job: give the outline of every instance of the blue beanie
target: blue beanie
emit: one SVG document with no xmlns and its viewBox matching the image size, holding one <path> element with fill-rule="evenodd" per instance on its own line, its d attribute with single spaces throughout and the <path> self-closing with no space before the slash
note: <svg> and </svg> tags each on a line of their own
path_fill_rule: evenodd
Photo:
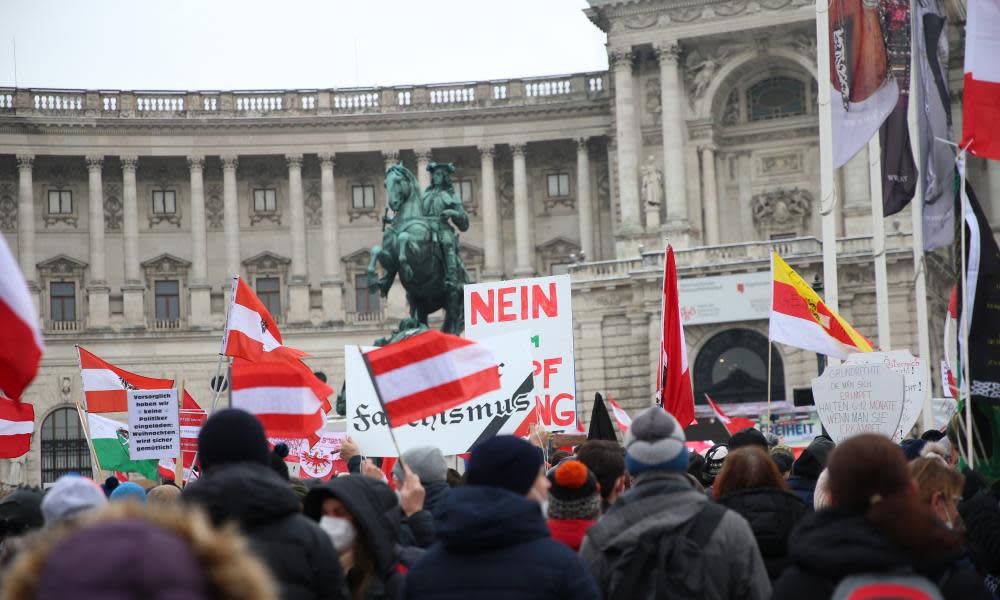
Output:
<svg viewBox="0 0 1000 600">
<path fill-rule="evenodd" d="M 688 452 L 685 442 L 685 435 L 678 421 L 661 407 L 653 406 L 640 413 L 633 421 L 625 437 L 626 455 L 625 459 L 627 471 L 634 476 L 647 471 L 668 471 L 685 472 L 688 467 Z"/>
<path fill-rule="evenodd" d="M 520 495 L 527 494 L 538 475 L 543 462 L 543 456 L 540 449 L 517 437 L 506 435 L 490 438 L 474 447 L 471 452 L 465 476 L 467 484 L 503 488 Z"/>
<path fill-rule="evenodd" d="M 137 501 L 141 503 L 146 503 L 146 494 L 144 488 L 133 482 L 123 482 L 110 493 L 110 502 L 127 501 Z"/>
</svg>

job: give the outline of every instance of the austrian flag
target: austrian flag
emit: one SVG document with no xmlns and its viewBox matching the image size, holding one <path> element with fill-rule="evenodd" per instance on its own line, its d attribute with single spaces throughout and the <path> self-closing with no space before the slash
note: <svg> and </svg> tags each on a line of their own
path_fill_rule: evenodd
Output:
<svg viewBox="0 0 1000 600">
<path fill-rule="evenodd" d="M 237 278 L 234 283 L 231 303 L 223 339 L 222 354 L 245 359 L 254 362 L 260 360 L 263 354 L 272 352 L 279 349 L 284 349 L 294 356 L 303 356 L 302 352 L 283 346 L 281 335 L 276 323 L 263 303 L 242 278 Z"/>
<path fill-rule="evenodd" d="M 491 351 L 485 346 L 453 335 L 431 330 L 384 347 L 367 352 L 363 356 L 392 428 L 398 427 L 444 411 L 484 394 L 500 388 L 499 368 Z"/>
<path fill-rule="evenodd" d="M 16 403 L 10 400 L 0 399 L 0 458 L 7 459 L 17 458 L 29 452 L 31 435 L 34 431 L 34 410 L 32 405 L 24 402 Z"/>
<path fill-rule="evenodd" d="M 174 384 L 173 380 L 144 377 L 121 369 L 101 359 L 82 347 L 77 346 L 87 413 L 128 412 L 127 389 L 171 389 Z"/>
</svg>

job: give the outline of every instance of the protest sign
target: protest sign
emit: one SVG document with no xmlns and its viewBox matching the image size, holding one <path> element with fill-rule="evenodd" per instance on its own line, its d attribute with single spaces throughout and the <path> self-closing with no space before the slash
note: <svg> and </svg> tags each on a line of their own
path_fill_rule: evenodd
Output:
<svg viewBox="0 0 1000 600">
<path fill-rule="evenodd" d="M 849 437 L 863 433 L 880 433 L 894 439 L 899 436 L 899 424 L 903 414 L 904 392 L 904 378 L 881 364 L 869 365 L 845 365 L 828 366 L 821 376 L 812 380 L 812 388 L 817 411 L 823 424 L 833 440 L 838 444 Z"/>
<path fill-rule="evenodd" d="M 902 433 L 897 432 L 893 439 L 900 442 L 907 432 L 915 425 L 923 410 L 924 396 L 928 383 L 925 378 L 925 372 L 921 359 L 913 357 L 908 349 L 881 352 L 859 353 L 851 354 L 843 364 L 881 364 L 903 377 L 905 388 L 902 417 L 898 427 Z"/>
<path fill-rule="evenodd" d="M 482 395 L 459 406 L 415 422 L 395 428 L 394 433 L 402 451 L 419 446 L 436 446 L 446 455 L 466 453 L 478 440 L 495 435 L 514 433 L 532 412 L 531 393 L 534 387 L 529 336 L 523 330 L 479 341 L 492 351 L 500 367 L 500 389 Z M 346 435 L 350 435 L 364 455 L 390 457 L 398 455 L 390 436 L 387 420 L 381 408 L 361 353 L 369 349 L 356 346 L 345 346 L 345 373 L 347 397 L 346 410 Z"/>
<path fill-rule="evenodd" d="M 285 460 L 289 465 L 290 472 L 294 469 L 298 469 L 300 476 L 308 478 L 326 480 L 335 474 L 347 471 L 347 465 L 340 457 L 340 447 L 348 434 L 344 432 L 334 432 L 326 431 L 315 445 L 310 448 L 308 440 L 304 438 L 290 438 L 268 437 L 270 444 L 285 443 L 289 449 L 289 453 Z"/>
<path fill-rule="evenodd" d="M 943 430 L 949 423 L 951 419 L 957 412 L 957 400 L 950 397 L 932 398 L 933 418 L 933 427 L 938 430 Z"/>
<path fill-rule="evenodd" d="M 806 446 L 822 433 L 822 427 L 818 414 L 812 413 L 807 415 L 776 415 L 769 427 L 762 420 L 760 428 L 762 432 L 771 433 L 779 438 L 780 443 L 794 447 L 802 447 Z"/>
<path fill-rule="evenodd" d="M 533 371 L 537 385 L 533 395 L 543 424 L 548 431 L 558 433 L 576 430 L 576 403 L 574 343 L 569 275 L 555 276 L 465 285 L 465 338 L 478 341 L 514 331 L 524 331 L 530 340 Z"/>
<path fill-rule="evenodd" d="M 161 389 L 157 390 L 127 390 L 127 399 L 130 437 L 129 450 L 130 460 L 156 459 L 174 459 L 180 454 L 178 395 L 176 389 Z"/>
</svg>

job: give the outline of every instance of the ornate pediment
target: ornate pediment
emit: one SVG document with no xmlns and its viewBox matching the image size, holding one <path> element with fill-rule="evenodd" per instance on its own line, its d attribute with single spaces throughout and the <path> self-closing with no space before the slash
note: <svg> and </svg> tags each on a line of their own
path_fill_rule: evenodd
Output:
<svg viewBox="0 0 1000 600">
<path fill-rule="evenodd" d="M 150 276 L 183 276 L 191 264 L 190 262 L 175 256 L 168 253 L 164 253 L 153 258 L 147 260 L 140 263 L 144 271 Z"/>
<path fill-rule="evenodd" d="M 580 251 L 580 247 L 578 243 L 561 235 L 537 246 L 537 251 L 539 255 L 546 259 L 558 259 L 569 258 L 577 256 Z"/>
<path fill-rule="evenodd" d="M 82 261 L 75 259 L 64 254 L 60 254 L 56 256 L 41 262 L 36 265 L 40 273 L 44 276 L 73 277 L 81 277 L 88 264 Z"/>
<path fill-rule="evenodd" d="M 286 270 L 291 261 L 290 259 L 268 251 L 264 251 L 249 258 L 243 261 L 243 265 L 249 270 L 257 274 L 268 273 L 282 273 Z"/>
<path fill-rule="evenodd" d="M 366 248 L 362 248 L 342 257 L 340 262 L 360 269 L 367 269 L 371 254 L 370 249 Z"/>
</svg>

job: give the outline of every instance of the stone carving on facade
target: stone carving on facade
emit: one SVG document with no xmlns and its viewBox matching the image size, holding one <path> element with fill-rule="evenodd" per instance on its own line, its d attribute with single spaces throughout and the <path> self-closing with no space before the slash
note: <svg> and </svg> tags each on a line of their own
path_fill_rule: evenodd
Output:
<svg viewBox="0 0 1000 600">
<path fill-rule="evenodd" d="M 322 224 L 322 205 L 320 183 L 319 181 L 310 181 L 305 184 L 305 198 L 304 203 L 306 223 L 307 227 L 320 227 Z"/>
<path fill-rule="evenodd" d="M 599 162 L 597 180 L 597 205 L 600 211 L 605 211 L 610 210 L 611 204 L 611 194 L 609 172 L 609 166 L 607 161 Z"/>
<path fill-rule="evenodd" d="M 795 174 L 801 173 L 803 169 L 803 156 L 801 152 L 766 155 L 762 156 L 758 163 L 758 174 L 762 176 L 769 176 Z"/>
<path fill-rule="evenodd" d="M 641 191 L 643 202 L 645 206 L 659 206 L 663 204 L 663 190 L 664 192 L 662 173 L 657 167 L 655 156 L 650 155 L 641 169 Z"/>
<path fill-rule="evenodd" d="M 654 12 L 649 13 L 642 13 L 629 16 L 623 22 L 626 29 L 637 30 L 647 29 L 657 24 L 658 20 L 658 15 Z"/>
<path fill-rule="evenodd" d="M 33 177 L 38 181 L 45 181 L 55 188 L 62 188 L 74 182 L 86 181 L 88 176 L 83 161 L 67 159 L 60 157 L 45 157 L 45 160 L 39 160 Z"/>
<path fill-rule="evenodd" d="M 206 220 L 209 229 L 220 230 L 223 228 L 224 211 L 223 190 L 222 184 L 215 182 L 210 182 L 205 186 L 206 208 Z"/>
<path fill-rule="evenodd" d="M 806 226 L 811 215 L 812 197 L 808 191 L 794 188 L 790 190 L 781 189 L 754 195 L 751 200 L 751 207 L 753 222 L 760 232 L 764 234 L 778 230 L 784 231 L 793 230 L 797 231 Z"/>
<path fill-rule="evenodd" d="M 0 231 L 12 233 L 17 231 L 17 227 L 18 207 L 16 197 L 16 189 L 14 184 L 10 182 L 0 182 Z"/>
<path fill-rule="evenodd" d="M 512 218 L 514 213 L 513 190 L 513 175 L 512 168 L 504 166 L 497 168 L 497 191 L 500 203 L 500 210 L 502 218 Z"/>
<path fill-rule="evenodd" d="M 82 278 L 85 270 L 88 264 L 75 259 L 64 254 L 60 254 L 56 256 L 37 264 L 38 270 L 43 279 L 50 278 Z"/>
<path fill-rule="evenodd" d="M 660 125 L 662 116 L 662 108 L 661 104 L 662 100 L 660 81 L 658 77 L 653 77 L 645 81 L 645 107 L 646 111 L 652 118 L 654 125 Z"/>
<path fill-rule="evenodd" d="M 264 251 L 249 258 L 242 262 L 252 280 L 258 276 L 277 276 L 283 281 L 291 262 L 290 259 L 268 251 Z"/>
<path fill-rule="evenodd" d="M 733 88 L 730 93 L 723 108 L 722 121 L 723 125 L 732 126 L 739 124 L 740 120 L 740 100 L 739 89 Z"/>
<path fill-rule="evenodd" d="M 104 211 L 105 230 L 109 232 L 120 231 L 122 227 L 123 210 L 123 206 L 120 199 L 121 193 L 121 187 L 117 184 L 110 184 L 105 186 Z"/>
<path fill-rule="evenodd" d="M 581 251 L 579 244 L 565 237 L 559 236 L 548 241 L 536 247 L 537 257 L 541 260 L 544 274 L 551 274 L 553 265 L 566 265 L 575 263 Z"/>
<path fill-rule="evenodd" d="M 168 253 L 164 253 L 142 262 L 141 265 L 148 279 L 159 277 L 175 277 L 182 278 L 187 274 L 187 269 L 191 266 L 190 262 Z"/>
</svg>

